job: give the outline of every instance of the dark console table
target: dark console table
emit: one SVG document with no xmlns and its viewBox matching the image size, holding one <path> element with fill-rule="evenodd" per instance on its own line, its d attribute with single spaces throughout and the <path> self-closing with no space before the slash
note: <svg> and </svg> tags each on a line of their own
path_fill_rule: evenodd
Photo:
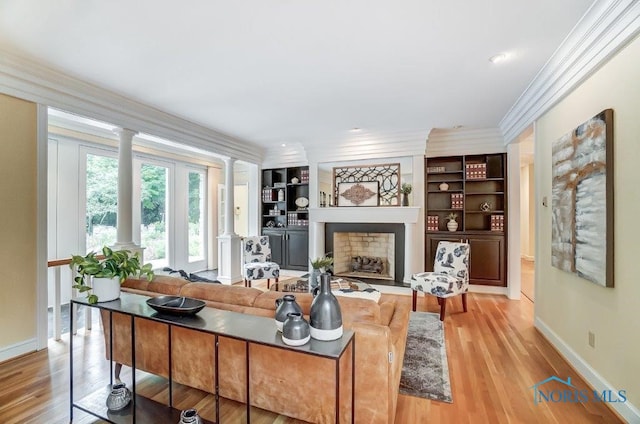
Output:
<svg viewBox="0 0 640 424">
<path fill-rule="evenodd" d="M 286 350 L 295 354 L 317 356 L 335 361 L 335 423 L 344 422 L 344 418 L 340 413 L 340 396 L 350 396 L 350 422 L 354 424 L 355 388 L 355 338 L 352 330 L 346 330 L 340 339 L 329 342 L 313 340 L 301 347 L 292 347 L 284 344 L 274 324 L 273 319 L 206 307 L 195 316 L 177 316 L 160 314 L 146 304 L 148 296 L 126 293 L 122 293 L 118 300 L 90 305 L 84 298 L 71 299 L 71 303 L 100 309 L 108 313 L 109 322 L 103 322 L 103 326 L 109 326 L 110 342 L 108 347 L 113 348 L 113 331 L 112 322 L 114 313 L 125 314 L 131 321 L 132 384 L 128 387 L 132 392 L 132 401 L 125 409 L 115 412 L 108 410 L 105 403 L 110 387 L 113 383 L 113 361 L 110 361 L 110 386 L 99 389 L 74 400 L 73 336 L 70 337 L 70 422 L 73 422 L 74 407 L 111 423 L 175 423 L 179 421 L 180 411 L 173 407 L 172 375 L 169 370 L 169 405 L 163 404 L 136 394 L 136 383 L 135 324 L 136 320 L 149 320 L 166 325 L 169 336 L 168 362 L 170 371 L 172 358 L 171 329 L 176 327 L 208 333 L 214 336 L 215 343 L 213 360 L 215 367 L 215 421 L 202 420 L 204 424 L 220 421 L 220 400 L 218 380 L 218 337 L 226 337 L 244 342 L 246 349 L 246 406 L 247 422 L 251 421 L 250 367 L 249 354 L 250 345 L 259 345 L 264 348 Z M 351 357 L 351 392 L 341 393 L 341 375 L 340 360 L 349 350 Z M 286 373 L 287 363 L 273 364 Z M 73 323 L 73 308 L 71 308 L 70 319 Z M 108 358 L 113 358 L 112 350 Z"/>
</svg>

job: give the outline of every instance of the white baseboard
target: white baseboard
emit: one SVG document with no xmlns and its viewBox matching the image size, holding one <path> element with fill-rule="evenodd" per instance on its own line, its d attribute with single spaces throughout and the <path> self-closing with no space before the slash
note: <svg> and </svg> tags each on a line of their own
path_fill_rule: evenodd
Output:
<svg viewBox="0 0 640 424">
<path fill-rule="evenodd" d="M 35 338 L 33 338 L 15 344 L 0 348 L 0 363 L 5 361 L 37 350 L 37 342 Z"/>
<path fill-rule="evenodd" d="M 620 389 L 626 388 L 615 388 L 607 381 L 568 345 L 538 317 L 534 317 L 534 325 L 544 336 L 560 353 L 592 388 L 598 391 L 609 390 L 616 392 Z M 622 417 L 629 423 L 640 424 L 640 410 L 628 401 L 624 403 L 610 403 L 609 405 Z"/>
</svg>

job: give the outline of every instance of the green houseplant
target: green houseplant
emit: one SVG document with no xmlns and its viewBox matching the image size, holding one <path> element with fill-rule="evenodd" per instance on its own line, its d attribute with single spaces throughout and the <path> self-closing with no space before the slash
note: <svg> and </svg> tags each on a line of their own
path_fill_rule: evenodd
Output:
<svg viewBox="0 0 640 424">
<path fill-rule="evenodd" d="M 402 206 L 409 206 L 409 201 L 408 196 L 412 191 L 412 185 L 408 183 L 403 183 L 400 189 L 400 193 L 402 193 Z"/>
<path fill-rule="evenodd" d="M 113 250 L 105 246 L 100 257 L 96 252 L 91 252 L 83 256 L 74 254 L 71 259 L 70 267 L 76 271 L 78 275 L 74 279 L 73 287 L 82 293 L 93 291 L 91 294 L 87 293 L 88 302 L 93 304 L 98 302 L 102 292 L 108 297 L 113 297 L 110 292 L 106 294 L 102 285 L 108 285 L 107 279 L 116 283 L 117 291 L 115 298 L 119 297 L 119 286 L 128 276 L 144 276 L 149 280 L 153 280 L 154 274 L 150 263 L 142 265 L 140 261 L 139 253 L 132 254 L 130 250 Z M 110 298 L 103 298 L 99 301 L 114 300 Z"/>
<path fill-rule="evenodd" d="M 310 259 L 312 270 L 309 277 L 309 290 L 312 290 L 319 285 L 319 278 L 320 274 L 324 273 L 330 268 L 333 263 L 333 257 L 326 255 L 325 256 L 316 258 L 313 260 Z"/>
</svg>

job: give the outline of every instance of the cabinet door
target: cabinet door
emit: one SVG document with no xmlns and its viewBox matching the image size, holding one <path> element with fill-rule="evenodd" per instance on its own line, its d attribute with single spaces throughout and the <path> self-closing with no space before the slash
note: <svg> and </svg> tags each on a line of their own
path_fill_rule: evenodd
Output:
<svg viewBox="0 0 640 424">
<path fill-rule="evenodd" d="M 504 236 L 479 236 L 470 236 L 468 239 L 470 246 L 470 284 L 477 284 L 499 286 L 506 286 L 505 272 L 506 268 L 506 258 L 504 240 Z"/>
<path fill-rule="evenodd" d="M 504 236 L 478 235 L 472 235 L 462 232 L 458 233 L 454 232 L 450 235 L 444 234 L 428 234 L 426 238 L 426 244 L 425 248 L 426 256 L 425 260 L 426 271 L 433 271 L 433 264 L 438 243 L 441 241 L 450 241 L 454 242 L 467 241 L 470 245 L 470 284 L 474 284 L 500 286 L 506 286 L 506 280 L 505 276 L 506 270 L 506 255 L 504 241 Z"/>
<path fill-rule="evenodd" d="M 286 250 L 286 267 L 289 269 L 304 270 L 308 270 L 308 263 L 309 259 L 308 254 L 308 231 L 287 231 L 286 236 L 287 247 Z"/>
<path fill-rule="evenodd" d="M 269 237 L 269 242 L 271 250 L 272 257 L 272 261 L 278 263 L 282 268 L 285 265 L 284 260 L 284 243 L 285 231 L 270 230 L 268 231 L 264 230 L 262 234 Z"/>
</svg>

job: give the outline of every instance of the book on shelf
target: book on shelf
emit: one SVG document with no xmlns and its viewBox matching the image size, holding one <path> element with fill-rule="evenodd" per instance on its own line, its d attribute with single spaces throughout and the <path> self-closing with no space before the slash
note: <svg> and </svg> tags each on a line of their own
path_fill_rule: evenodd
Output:
<svg viewBox="0 0 640 424">
<path fill-rule="evenodd" d="M 452 193 L 451 196 L 451 208 L 454 209 L 463 209 L 464 207 L 464 198 L 462 193 Z"/>
<path fill-rule="evenodd" d="M 504 215 L 491 215 L 490 222 L 490 227 L 491 231 L 504 231 Z"/>
<path fill-rule="evenodd" d="M 439 229 L 439 216 L 437 215 L 428 215 L 427 218 L 427 230 L 430 231 L 438 231 Z"/>
<path fill-rule="evenodd" d="M 486 179 L 486 163 L 474 163 L 465 165 L 466 175 L 466 179 L 470 180 L 477 179 Z"/>
<path fill-rule="evenodd" d="M 427 167 L 427 173 L 434 173 L 445 172 L 445 167 L 443 166 L 430 166 L 432 167 Z"/>
</svg>

